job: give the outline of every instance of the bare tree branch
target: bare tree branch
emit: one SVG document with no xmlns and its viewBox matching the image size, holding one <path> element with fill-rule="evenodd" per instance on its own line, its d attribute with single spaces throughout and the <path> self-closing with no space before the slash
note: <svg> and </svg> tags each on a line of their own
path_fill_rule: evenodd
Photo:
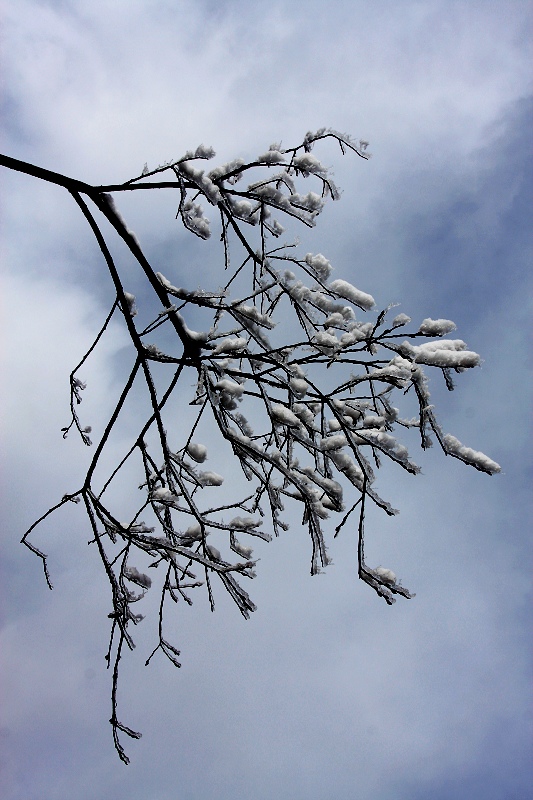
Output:
<svg viewBox="0 0 533 800">
<path fill-rule="evenodd" d="M 451 374 L 475 367 L 481 359 L 460 340 L 445 337 L 456 328 L 450 320 L 425 320 L 407 332 L 411 319 L 402 313 L 390 320 L 391 305 L 375 315 L 373 297 L 342 279 L 330 280 L 331 264 L 321 253 L 299 256 L 295 243 L 271 246 L 284 230 L 273 214 L 312 227 L 326 200 L 340 195 L 326 167 L 311 153 L 315 143 L 329 138 L 366 160 L 366 143 L 323 128 L 292 149 L 275 145 L 252 161 L 236 160 L 207 172 L 197 166 L 215 155 L 205 146 L 120 184 L 95 186 L 1 155 L 0 165 L 67 188 L 88 222 L 110 275 L 114 296 L 110 311 L 90 348 L 70 375 L 72 419 L 64 434 L 74 425 L 88 446 L 90 429 L 82 427 L 76 410 L 86 386 L 77 375 L 105 334 L 114 313 L 120 308 L 132 347 L 132 366 L 95 450 L 81 489 L 65 496 L 29 528 L 22 540 L 43 562 L 47 583 L 52 589 L 45 554 L 28 539 L 38 523 L 67 502 L 82 500 L 109 585 L 112 605 L 108 665 L 113 664 L 111 722 L 115 747 L 122 761 L 129 763 L 118 734 L 141 737 L 119 721 L 117 692 L 123 645 L 134 648 L 131 627 L 143 619 L 133 610 L 152 586 L 152 578 L 137 566 L 161 571 L 157 642 L 146 663 L 160 650 L 177 667 L 179 652 L 164 636 L 165 601 L 193 603 L 189 593 L 205 584 L 212 610 L 216 601 L 211 579 L 216 575 L 246 619 L 256 607 L 239 581 L 255 577 L 254 536 L 267 541 L 288 529 L 289 508 L 300 508 L 311 539 L 311 575 L 329 564 L 327 541 L 338 536 L 357 511 L 358 576 L 391 605 L 397 596 L 412 597 L 390 568 L 366 565 L 364 551 L 366 505 L 369 500 L 390 515 L 397 513 L 373 486 L 382 464 L 394 464 L 415 475 L 419 470 L 396 432 L 417 428 L 423 450 L 431 445 L 431 431 L 445 453 L 491 475 L 501 469 L 494 461 L 442 432 L 431 405 L 426 370 L 435 369 L 450 391 L 454 388 Z M 178 286 L 151 265 L 137 239 L 116 208 L 111 193 L 166 188 L 177 193 L 177 219 L 201 240 L 209 237 L 211 222 L 199 202 L 207 203 L 220 223 L 221 265 L 228 274 L 224 289 L 213 292 Z M 147 325 L 136 322 L 135 298 L 128 292 L 99 223 L 99 212 L 111 225 L 131 252 L 160 311 Z M 107 448 L 130 396 L 146 395 L 151 411 L 107 477 L 97 477 Z M 202 467 L 210 454 L 201 440 L 206 435 L 213 451 L 213 429 L 232 454 L 248 486 L 242 493 L 236 477 L 221 491 L 225 476 Z M 121 521 L 113 491 L 121 479 L 126 463 L 137 465 L 141 485 L 132 488 L 130 521 Z M 168 414 L 169 400 L 194 384 L 187 408 L 192 416 L 181 426 Z M 318 190 L 302 194 L 296 186 L 308 179 Z M 403 417 L 392 399 L 396 394 L 412 415 Z M 188 327 L 202 316 L 206 322 L 201 332 Z M 170 173 L 172 180 L 149 180 Z M 165 384 L 160 374 L 167 369 L 170 377 Z M 235 187 L 245 177 L 249 185 Z M 140 301 L 148 306 L 148 293 Z"/>
</svg>

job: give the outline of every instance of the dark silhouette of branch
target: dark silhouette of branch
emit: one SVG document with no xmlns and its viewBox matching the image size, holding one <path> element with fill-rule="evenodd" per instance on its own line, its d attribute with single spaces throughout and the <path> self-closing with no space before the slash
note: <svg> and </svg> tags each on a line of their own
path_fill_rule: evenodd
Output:
<svg viewBox="0 0 533 800">
<path fill-rule="evenodd" d="M 430 403 L 426 368 L 435 368 L 449 390 L 454 388 L 452 375 L 477 366 L 480 359 L 461 340 L 446 338 L 456 327 L 450 320 L 427 320 L 409 330 L 410 318 L 401 313 L 390 319 L 391 305 L 374 316 L 374 298 L 342 279 L 330 280 L 332 266 L 322 254 L 299 255 L 295 243 L 272 246 L 284 231 L 276 215 L 313 227 L 326 199 L 340 197 L 328 171 L 312 152 L 315 143 L 328 138 L 366 160 L 367 144 L 324 128 L 291 149 L 275 145 L 253 161 L 236 160 L 207 172 L 197 166 L 215 156 L 204 146 L 122 183 L 96 186 L 2 155 L 0 165 L 67 189 L 87 220 L 110 275 L 114 300 L 95 341 L 70 375 L 72 420 L 62 435 L 76 429 L 87 446 L 91 427 L 82 425 L 77 408 L 86 387 L 79 374 L 118 310 L 123 316 L 133 352 L 131 369 L 96 447 L 81 488 L 66 495 L 27 530 L 22 540 L 41 560 L 51 589 L 46 555 L 28 539 L 38 523 L 67 502 L 83 502 L 111 591 L 111 629 L 107 663 L 113 665 L 111 722 L 115 747 L 122 761 L 129 763 L 118 734 L 141 737 L 118 720 L 117 691 L 123 646 L 134 647 L 130 628 L 143 620 L 134 607 L 152 587 L 152 578 L 137 567 L 161 571 L 157 643 L 145 664 L 160 650 L 179 668 L 179 652 L 164 636 L 165 601 L 192 603 L 191 592 L 205 584 L 212 610 L 216 601 L 211 579 L 217 576 L 246 619 L 256 607 L 241 583 L 254 577 L 253 537 L 268 541 L 288 529 L 286 506 L 300 508 L 311 539 L 311 575 L 330 564 L 326 540 L 343 532 L 357 510 L 358 576 L 391 605 L 397 596 L 412 597 L 390 568 L 365 564 L 365 509 L 370 501 L 390 515 L 397 513 L 375 490 L 376 472 L 387 462 L 416 475 L 419 469 L 396 434 L 414 427 L 425 450 L 434 435 L 443 452 L 491 475 L 501 469 L 494 461 L 442 432 Z M 220 222 L 222 266 L 228 277 L 224 288 L 215 292 L 178 286 L 151 265 L 137 239 L 116 208 L 111 193 L 168 188 L 178 195 L 178 220 L 201 240 L 209 237 L 211 222 L 198 201 L 206 202 Z M 99 224 L 102 214 L 128 248 L 161 310 L 147 324 L 138 324 L 135 298 L 128 291 Z M 95 476 L 129 396 L 146 393 L 151 410 L 127 450 L 104 479 Z M 213 442 L 213 428 L 231 451 L 248 487 L 241 495 L 237 478 L 220 491 L 225 476 L 202 467 L 210 454 L 201 437 Z M 126 463 L 135 458 L 142 483 L 131 490 L 131 519 L 121 522 L 112 494 Z M 166 406 L 180 386 L 190 386 L 192 376 L 196 387 L 189 406 L 196 418 L 184 428 L 169 419 Z M 414 416 L 402 416 L 391 400 L 397 394 Z M 312 182 L 318 191 L 300 192 L 304 181 Z M 206 321 L 201 332 L 188 327 L 201 318 Z M 171 377 L 165 385 L 159 373 L 166 369 Z M 330 532 L 328 518 L 341 519 Z"/>
</svg>

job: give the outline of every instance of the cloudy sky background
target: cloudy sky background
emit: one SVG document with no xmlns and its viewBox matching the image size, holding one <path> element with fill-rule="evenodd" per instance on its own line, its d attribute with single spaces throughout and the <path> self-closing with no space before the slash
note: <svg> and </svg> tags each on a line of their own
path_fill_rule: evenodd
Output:
<svg viewBox="0 0 533 800">
<path fill-rule="evenodd" d="M 388 475 L 380 488 L 402 513 L 393 520 L 373 515 L 368 525 L 368 561 L 389 565 L 418 596 L 389 607 L 356 578 L 356 540 L 346 532 L 331 549 L 334 563 L 321 577 L 309 577 L 310 543 L 297 524 L 281 539 L 259 549 L 259 573 L 249 590 L 260 608 L 247 623 L 220 590 L 214 615 L 199 596 L 192 609 L 177 608 L 172 631 L 184 664 L 178 672 L 161 656 L 144 668 L 156 631 L 150 618 L 136 629 L 137 651 L 123 662 L 120 702 L 123 722 L 143 731 L 141 742 L 124 741 L 132 764 L 125 768 L 113 751 L 110 724 L 110 676 L 105 669 L 110 599 L 80 510 L 66 509 L 34 536 L 48 554 L 55 590 L 47 590 L 39 561 L 17 543 L 27 526 L 66 491 L 77 488 L 88 455 L 75 437 L 63 442 L 59 429 L 68 422 L 68 374 L 96 333 L 113 299 L 108 279 L 86 224 L 66 191 L 2 170 L 2 484 L 1 771 L 5 800 L 121 797 L 196 800 L 239 798 L 434 800 L 523 800 L 531 783 L 530 603 L 531 367 L 528 338 L 531 308 L 531 163 L 530 4 L 525 2 L 294 2 L 290 3 L 133 1 L 51 2 L 20 0 L 3 11 L 2 152 L 96 184 L 125 180 L 202 142 L 216 149 L 217 160 L 258 155 L 274 140 L 293 145 L 309 130 L 326 125 L 370 140 L 371 162 L 342 156 L 331 146 L 317 150 L 344 190 L 342 201 L 327 208 L 314 231 L 302 231 L 303 251 L 325 252 L 341 276 L 374 296 L 381 307 L 395 300 L 416 322 L 426 317 L 454 319 L 460 337 L 484 357 L 483 367 L 460 377 L 456 393 L 433 393 L 443 428 L 502 464 L 503 474 L 489 478 L 436 451 L 419 455 L 423 476 Z M 196 256 L 174 220 L 176 198 L 170 195 L 141 202 L 119 197 L 119 207 L 160 270 L 177 283 L 218 287 L 217 263 Z M 85 373 L 91 423 L 107 414 L 118 389 L 126 339 L 117 324 Z"/>
</svg>

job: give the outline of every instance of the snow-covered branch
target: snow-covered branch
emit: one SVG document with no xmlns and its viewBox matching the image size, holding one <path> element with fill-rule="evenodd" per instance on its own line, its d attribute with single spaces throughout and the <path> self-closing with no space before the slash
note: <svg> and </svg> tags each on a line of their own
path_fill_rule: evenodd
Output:
<svg viewBox="0 0 533 800">
<path fill-rule="evenodd" d="M 87 220 L 110 275 L 111 310 L 95 340 L 70 376 L 72 420 L 62 431 L 65 437 L 73 426 L 88 446 L 91 427 L 81 422 L 81 400 L 90 393 L 79 374 L 116 315 L 120 314 L 131 341 L 131 370 L 109 419 L 104 422 L 84 483 L 41 518 L 69 501 L 82 501 L 110 588 L 112 626 L 107 663 L 113 664 L 112 715 L 113 736 L 119 756 L 127 762 L 118 732 L 139 738 L 117 718 L 117 682 L 124 644 L 134 647 L 130 628 L 142 621 L 142 600 L 146 593 L 160 591 L 157 643 L 147 662 L 160 650 L 178 667 L 179 652 L 165 637 L 164 622 L 168 602 L 192 604 L 195 589 L 205 587 L 212 609 L 216 602 L 212 581 L 218 579 L 246 619 L 256 607 L 241 583 L 254 577 L 258 560 L 252 556 L 257 542 L 285 533 L 296 508 L 311 540 L 310 571 L 314 575 L 330 564 L 333 538 L 352 527 L 358 542 L 357 575 L 390 604 L 396 596 L 413 597 L 390 567 L 366 565 L 364 553 L 365 511 L 369 502 L 391 515 L 398 512 L 376 491 L 377 476 L 383 465 L 397 466 L 416 476 L 420 469 L 410 455 L 413 428 L 425 449 L 434 435 L 443 452 L 491 475 L 501 470 L 493 460 L 442 432 L 430 400 L 429 373 L 453 388 L 452 375 L 478 366 L 481 358 L 461 340 L 447 337 L 456 327 L 450 320 L 426 318 L 409 333 L 410 317 L 379 309 L 367 288 L 332 275 L 334 267 L 323 253 L 300 253 L 295 243 L 276 245 L 286 223 L 313 227 L 327 199 L 340 197 L 329 170 L 311 150 L 327 139 L 367 160 L 367 144 L 326 128 L 307 134 L 295 148 L 275 144 L 251 161 L 238 159 L 206 171 L 203 164 L 215 156 L 212 149 L 202 145 L 178 159 L 142 172 L 124 183 L 93 186 L 2 156 L 0 164 L 67 187 Z M 220 224 L 221 270 L 226 285 L 213 289 L 194 286 L 189 269 L 174 275 L 166 264 L 150 264 L 140 243 L 119 213 L 113 194 L 157 187 L 172 191 L 178 220 L 200 239 L 208 239 L 215 224 Z M 101 467 L 129 396 L 145 393 L 151 410 L 119 461 L 103 479 Z M 103 217 L 112 225 L 133 256 L 147 285 L 134 299 L 105 239 L 99 220 Z M 123 479 L 127 467 L 138 473 L 137 485 L 131 487 L 128 520 L 116 505 L 114 489 Z M 180 397 L 192 386 L 180 422 L 169 411 L 170 398 Z M 49 581 L 46 555 L 29 540 L 35 524 L 22 540 L 42 561 Z M 156 316 L 144 317 L 156 302 Z"/>
</svg>

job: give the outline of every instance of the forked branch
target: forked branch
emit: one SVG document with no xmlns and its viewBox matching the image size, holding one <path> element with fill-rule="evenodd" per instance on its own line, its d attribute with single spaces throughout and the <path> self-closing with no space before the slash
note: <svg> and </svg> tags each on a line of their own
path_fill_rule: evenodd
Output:
<svg viewBox="0 0 533 800">
<path fill-rule="evenodd" d="M 300 509 L 311 539 L 311 574 L 330 564 L 327 541 L 346 529 L 355 514 L 359 577 L 390 604 L 396 596 L 413 597 L 388 567 L 366 565 L 364 553 L 365 511 L 369 501 L 390 515 L 397 513 L 375 490 L 376 471 L 386 462 L 415 475 L 419 470 L 397 432 L 418 431 L 423 449 L 430 446 L 432 433 L 445 453 L 491 475 L 501 469 L 494 461 L 441 431 L 431 405 L 426 368 L 433 368 L 452 390 L 452 375 L 476 366 L 480 359 L 461 340 L 446 338 L 456 327 L 450 320 L 425 320 L 415 327 L 404 313 L 391 317 L 391 306 L 376 315 L 374 297 L 342 279 L 330 280 L 332 266 L 321 253 L 300 255 L 294 243 L 273 246 L 284 231 L 278 217 L 313 227 L 326 199 L 340 197 L 328 169 L 311 153 L 315 143 L 328 138 L 366 160 L 367 144 L 324 128 L 289 149 L 277 144 L 250 162 L 238 159 L 207 172 L 198 166 L 215 155 L 205 146 L 120 184 L 93 186 L 2 155 L 0 165 L 67 188 L 87 220 L 111 278 L 112 307 L 93 344 L 70 376 L 72 420 L 64 435 L 74 427 L 89 445 L 89 428 L 81 423 L 78 408 L 85 385 L 79 374 L 119 309 L 132 346 L 132 367 L 102 433 L 81 488 L 66 495 L 26 532 L 22 541 L 42 560 L 50 589 L 46 555 L 28 539 L 38 523 L 67 502 L 82 500 L 111 590 L 111 635 L 107 661 L 113 666 L 111 726 L 119 758 L 128 763 L 118 732 L 138 738 L 117 716 L 117 687 L 124 642 L 132 649 L 131 627 L 143 619 L 133 608 L 152 587 L 152 578 L 137 567 L 162 569 L 157 642 L 146 663 L 160 650 L 178 667 L 179 651 L 165 638 L 164 613 L 169 601 L 192 604 L 191 591 L 205 584 L 212 609 L 216 600 L 211 579 L 217 576 L 245 618 L 256 608 L 240 581 L 255 577 L 254 537 L 266 540 L 287 530 L 291 507 Z M 199 202 L 207 203 L 220 223 L 221 265 L 227 274 L 225 289 L 213 292 L 174 284 L 180 276 L 166 276 L 152 265 L 117 210 L 112 193 L 166 188 L 177 196 L 177 218 L 199 239 L 209 238 L 211 221 Z M 151 410 L 127 450 L 107 476 L 96 481 L 97 469 L 131 394 L 146 394 Z M 130 252 L 147 284 L 138 312 L 100 227 L 98 212 L 111 224 Z M 132 486 L 130 519 L 122 522 L 113 492 L 127 463 L 136 458 L 141 492 Z M 222 491 L 225 476 L 203 466 L 209 455 L 204 435 L 216 460 L 221 447 L 229 448 L 245 479 L 245 492 L 236 478 Z M 193 413 L 185 429 L 168 413 L 169 401 L 192 382 L 196 386 L 187 409 Z M 139 322 L 150 291 L 160 310 L 155 318 Z M 396 395 L 404 407 L 413 402 L 409 417 L 392 403 Z M 308 179 L 317 191 L 302 192 L 300 185 Z M 213 431 L 218 432 L 220 444 L 214 444 Z M 328 519 L 338 521 L 330 531 Z"/>
</svg>

